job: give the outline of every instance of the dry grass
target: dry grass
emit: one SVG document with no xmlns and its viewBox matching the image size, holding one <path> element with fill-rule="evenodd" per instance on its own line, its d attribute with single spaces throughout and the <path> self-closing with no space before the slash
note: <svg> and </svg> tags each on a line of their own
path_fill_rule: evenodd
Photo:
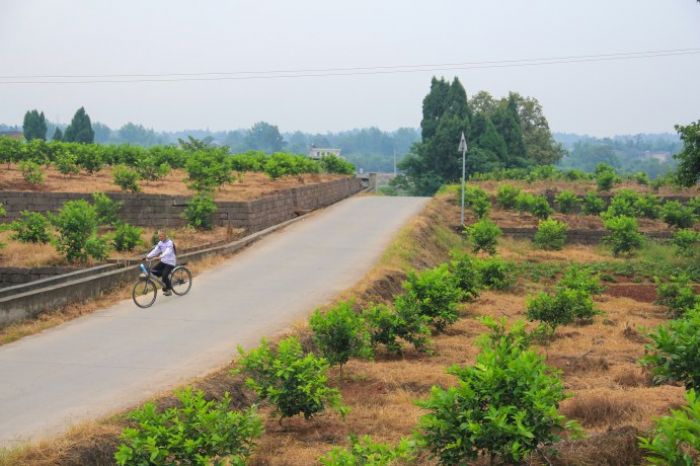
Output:
<svg viewBox="0 0 700 466">
<path fill-rule="evenodd" d="M 506 183 L 521 189 L 525 192 L 536 194 L 541 194 L 548 190 L 559 192 L 565 190 L 570 190 L 580 195 L 584 195 L 589 191 L 593 191 L 597 192 L 597 186 L 595 181 L 578 181 L 574 182 L 566 181 L 537 181 L 530 183 L 525 181 L 513 180 L 506 181 L 470 181 L 469 184 L 478 186 L 485 190 L 489 194 L 495 195 L 500 185 Z M 662 186 L 657 193 L 650 187 L 627 181 L 627 182 L 616 184 L 609 193 L 599 193 L 602 194 L 613 194 L 622 189 L 630 189 L 642 193 L 649 193 L 664 196 L 678 195 L 683 196 L 695 196 L 700 193 L 700 189 L 696 187 L 690 188 L 679 188 L 671 186 Z"/>
<path fill-rule="evenodd" d="M 42 185 L 36 186 L 31 185 L 24 180 L 16 165 L 11 165 L 9 169 L 5 165 L 0 172 L 0 190 L 11 191 L 69 192 L 80 193 L 107 192 L 120 192 L 119 188 L 113 181 L 112 168 L 108 165 L 95 174 L 89 175 L 83 172 L 79 175 L 67 177 L 61 174 L 54 168 L 43 168 L 45 175 L 45 181 Z M 272 181 L 265 173 L 251 172 L 237 175 L 235 182 L 224 186 L 215 193 L 215 199 L 222 201 L 237 201 L 248 200 L 271 194 L 281 190 L 343 178 L 343 175 L 323 174 L 309 174 L 297 176 L 286 176 Z M 187 187 L 186 179 L 187 173 L 183 170 L 178 169 L 171 172 L 168 176 L 156 182 L 140 181 L 141 191 L 147 194 L 160 194 L 189 196 L 195 193 Z"/>
</svg>

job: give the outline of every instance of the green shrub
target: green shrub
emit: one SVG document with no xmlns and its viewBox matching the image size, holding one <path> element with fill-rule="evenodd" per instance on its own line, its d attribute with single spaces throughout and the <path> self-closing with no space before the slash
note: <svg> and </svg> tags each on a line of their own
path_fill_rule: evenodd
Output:
<svg viewBox="0 0 700 466">
<path fill-rule="evenodd" d="M 582 201 L 582 210 L 584 214 L 591 215 L 597 215 L 605 210 L 605 201 L 599 196 L 594 192 L 588 192 Z"/>
<path fill-rule="evenodd" d="M 343 158 L 338 156 L 332 155 L 327 155 L 329 156 L 322 157 L 319 162 L 323 171 L 330 173 L 350 175 L 355 173 L 355 166 Z"/>
<path fill-rule="evenodd" d="M 568 267 L 563 276 L 556 285 L 560 288 L 565 288 L 582 290 L 589 294 L 594 295 L 600 294 L 605 290 L 601 283 L 599 274 L 594 272 L 590 267 L 579 265 L 573 265 Z"/>
<path fill-rule="evenodd" d="M 508 184 L 504 184 L 499 186 L 496 197 L 499 206 L 504 209 L 510 209 L 516 206 L 517 199 L 519 194 L 522 193 L 520 189 Z"/>
<path fill-rule="evenodd" d="M 651 194 L 647 194 L 639 197 L 638 196 L 635 206 L 636 211 L 638 215 L 653 219 L 658 218 L 660 214 L 660 210 L 661 206 L 659 198 L 656 196 Z"/>
<path fill-rule="evenodd" d="M 459 379 L 457 385 L 446 389 L 433 386 L 430 398 L 417 404 L 430 412 L 419 420 L 419 443 L 434 455 L 442 465 L 459 465 L 470 464 L 481 455 L 489 455 L 491 463 L 521 464 L 536 450 L 559 440 L 558 433 L 575 426 L 558 413 L 559 403 L 566 398 L 563 385 L 557 373 L 546 365 L 542 356 L 527 348 L 528 337 L 522 322 L 518 322 L 507 332 L 504 321 L 483 320 L 491 329 L 492 334 L 485 336 L 478 341 L 481 351 L 472 367 L 453 366 L 447 371 Z"/>
<path fill-rule="evenodd" d="M 273 180 L 286 175 L 298 175 L 306 173 L 318 173 L 320 170 L 320 164 L 314 160 L 302 155 L 296 155 L 284 153 L 275 153 L 268 157 L 263 168 L 264 170 Z"/>
<path fill-rule="evenodd" d="M 102 168 L 104 161 L 101 153 L 99 152 L 103 146 L 82 144 L 71 144 L 63 147 L 70 147 L 78 150 L 76 154 L 78 158 L 78 165 L 91 174 L 98 172 Z"/>
<path fill-rule="evenodd" d="M 472 249 L 475 254 L 480 251 L 484 251 L 492 255 L 496 253 L 496 249 L 498 242 L 498 238 L 502 235 L 502 231 L 497 225 L 487 218 L 484 218 L 465 228 L 465 232 L 472 245 Z"/>
<path fill-rule="evenodd" d="M 646 172 L 644 172 L 640 171 L 633 174 L 632 177 L 638 184 L 643 185 L 647 185 L 651 182 Z"/>
<path fill-rule="evenodd" d="M 505 261 L 501 258 L 494 257 L 486 259 L 476 259 L 476 265 L 479 273 L 481 285 L 489 289 L 503 290 L 509 288 L 515 280 L 514 271 L 515 268 L 513 263 Z"/>
<path fill-rule="evenodd" d="M 239 347 L 241 358 L 238 362 L 238 367 L 233 374 L 242 373 L 247 374 L 246 385 L 254 391 L 261 400 L 269 400 L 275 407 L 278 414 L 283 418 L 303 414 L 306 420 L 321 412 L 329 405 L 339 410 L 343 415 L 347 409 L 341 405 L 341 398 L 338 390 L 328 387 L 327 380 L 328 363 L 324 358 L 320 358 L 311 353 L 305 354 L 297 338 L 290 337 L 280 341 L 276 350 L 271 349 L 267 341 L 263 340 L 260 346 L 247 353 Z"/>
<path fill-rule="evenodd" d="M 98 237 L 96 234 L 87 239 L 84 246 L 85 252 L 88 256 L 100 262 L 105 261 L 108 257 L 110 250 L 110 246 L 107 241 L 102 238 Z"/>
<path fill-rule="evenodd" d="M 93 202 L 97 215 L 99 224 L 104 225 L 113 225 L 119 222 L 119 218 L 118 215 L 123 203 L 112 200 L 110 197 L 103 193 L 93 193 L 92 196 Z"/>
<path fill-rule="evenodd" d="M 597 186 L 599 191 L 608 191 L 612 188 L 615 183 L 619 182 L 619 178 L 616 173 L 614 168 L 608 165 L 604 164 L 597 164 L 595 172 L 596 176 L 596 180 Z"/>
<path fill-rule="evenodd" d="M 331 365 L 340 365 L 342 375 L 342 367 L 351 357 L 372 358 L 371 336 L 366 327 L 363 317 L 353 310 L 350 302 L 340 302 L 324 313 L 317 309 L 311 317 L 309 322 L 313 333 L 313 338 L 317 348 Z"/>
<path fill-rule="evenodd" d="M 50 223 L 45 216 L 38 212 L 22 211 L 20 219 L 12 223 L 10 228 L 15 231 L 11 238 L 26 243 L 48 243 L 51 238 L 49 231 Z"/>
<path fill-rule="evenodd" d="M 149 181 L 156 181 L 162 179 L 170 173 L 171 167 L 167 162 L 161 162 L 158 156 L 151 154 L 141 155 L 135 165 L 135 168 L 141 179 Z"/>
<path fill-rule="evenodd" d="M 113 242 L 114 248 L 118 251 L 131 251 L 138 246 L 143 244 L 141 237 L 142 229 L 126 223 L 121 223 L 116 226 L 113 238 Z"/>
<path fill-rule="evenodd" d="M 233 181 L 231 163 L 226 149 L 218 149 L 198 150 L 191 154 L 187 159 L 185 165 L 188 175 L 189 187 L 199 192 L 212 190 L 222 185 Z"/>
<path fill-rule="evenodd" d="M 698 247 L 700 244 L 700 232 L 689 229 L 682 229 L 675 232 L 674 233 L 672 241 L 676 248 L 676 252 L 679 256 L 686 257 L 692 257 L 698 253 Z"/>
<path fill-rule="evenodd" d="M 115 183 L 119 186 L 122 191 L 139 192 L 140 188 L 138 183 L 139 179 L 139 174 L 134 170 L 125 165 L 120 165 L 113 168 L 113 178 Z"/>
<path fill-rule="evenodd" d="M 697 219 L 690 207 L 684 206 L 679 201 L 667 201 L 661 208 L 661 217 L 668 225 L 680 228 L 689 228 L 693 226 Z"/>
<path fill-rule="evenodd" d="M 461 290 L 465 300 L 471 300 L 476 298 L 479 294 L 481 286 L 481 280 L 480 273 L 474 258 L 465 252 L 457 251 L 451 251 L 450 270 L 457 280 L 458 285 Z"/>
<path fill-rule="evenodd" d="M 565 325 L 570 323 L 577 319 L 588 320 L 598 313 L 595 309 L 589 293 L 582 289 L 558 288 L 554 294 L 550 294 L 545 292 L 541 292 L 527 300 L 527 318 L 532 321 L 537 320 L 548 326 L 553 330 L 559 325 Z"/>
<path fill-rule="evenodd" d="M 556 195 L 555 200 L 559 211 L 563 213 L 572 213 L 577 209 L 581 202 L 577 195 L 573 191 L 565 190 Z"/>
<path fill-rule="evenodd" d="M 636 206 L 640 197 L 638 193 L 628 189 L 620 189 L 612 198 L 607 210 L 603 215 L 605 218 L 609 218 L 619 216 L 635 217 L 637 214 L 637 210 Z"/>
<path fill-rule="evenodd" d="M 617 256 L 623 253 L 628 254 L 641 247 L 643 239 L 642 235 L 639 233 L 636 219 L 631 217 L 621 216 L 617 217 L 611 217 L 604 220 L 604 225 L 610 234 L 604 238 L 611 245 L 614 256 Z"/>
<path fill-rule="evenodd" d="M 208 230 L 213 228 L 213 215 L 218 209 L 218 208 L 211 195 L 204 193 L 200 193 L 191 198 L 188 202 L 184 212 L 183 216 L 187 221 L 189 225 L 197 229 L 204 229 Z"/>
<path fill-rule="evenodd" d="M 434 268 L 425 270 L 418 273 L 410 271 L 403 286 L 405 293 L 396 299 L 396 307 L 416 306 L 420 315 L 428 317 L 431 323 L 438 331 L 442 331 L 449 325 L 455 322 L 459 317 L 457 306 L 462 298 L 462 292 L 455 276 L 449 271 L 448 264 L 443 264 Z"/>
<path fill-rule="evenodd" d="M 180 405 L 158 412 L 155 404 L 150 402 L 130 414 L 130 418 L 136 426 L 125 428 L 121 435 L 122 444 L 118 448 L 114 456 L 118 465 L 185 465 L 226 464 L 244 466 L 255 448 L 255 440 L 261 436 L 263 431 L 262 421 L 253 408 L 240 412 L 230 410 L 231 395 L 227 392 L 220 401 L 206 401 L 202 391 L 194 391 L 190 388 L 175 392 Z"/>
<path fill-rule="evenodd" d="M 529 208 L 529 212 L 538 218 L 543 219 L 547 218 L 554 212 L 549 203 L 547 199 L 544 195 L 538 195 L 533 197 L 532 202 Z"/>
<path fill-rule="evenodd" d="M 554 250 L 561 250 L 564 246 L 566 242 L 567 231 L 567 227 L 566 223 L 553 219 L 539 220 L 537 232 L 535 233 L 533 242 L 539 249 Z"/>
<path fill-rule="evenodd" d="M 44 174 L 42 170 L 40 165 L 32 161 L 26 160 L 19 163 L 19 168 L 25 181 L 32 185 L 39 185 L 43 184 L 44 180 Z"/>
<path fill-rule="evenodd" d="M 515 202 L 515 206 L 518 211 L 523 212 L 530 212 L 535 201 L 535 196 L 529 193 L 523 192 L 519 192 L 516 197 Z"/>
<path fill-rule="evenodd" d="M 700 303 L 700 297 L 695 292 L 687 275 L 681 274 L 671 277 L 669 282 L 665 283 L 661 283 L 659 279 L 656 279 L 658 296 L 657 303 L 663 305 L 667 306 L 673 311 L 675 316 L 681 316 L 689 309 L 694 307 Z"/>
<path fill-rule="evenodd" d="M 373 346 L 381 344 L 385 346 L 390 353 L 401 354 L 402 350 L 401 340 L 413 345 L 416 350 L 424 351 L 427 345 L 430 332 L 428 325 L 430 321 L 428 317 L 421 315 L 419 307 L 414 301 L 402 300 L 398 298 L 394 309 L 382 304 L 373 305 L 363 311 L 363 316 L 368 324 Z"/>
<path fill-rule="evenodd" d="M 700 305 L 688 310 L 683 318 L 670 321 L 657 327 L 649 336 L 653 343 L 646 345 L 645 356 L 640 360 L 641 364 L 649 368 L 653 374 L 655 383 L 678 382 L 683 383 L 688 389 L 692 388 L 696 390 L 700 388 L 700 341 Z"/>
<path fill-rule="evenodd" d="M 398 466 L 412 464 L 415 460 L 415 446 L 414 442 L 408 439 L 404 438 L 394 447 L 385 443 L 376 443 L 368 436 L 364 436 L 358 439 L 356 436 L 350 436 L 350 442 L 351 444 L 349 448 L 344 448 L 336 447 L 327 454 L 318 459 L 322 466 Z"/>
<path fill-rule="evenodd" d="M 229 157 L 228 161 L 231 169 L 240 172 L 258 172 L 263 170 L 267 156 L 263 151 L 249 151 L 242 154 L 237 154 Z"/>
<path fill-rule="evenodd" d="M 483 218 L 488 215 L 491 209 L 491 204 L 488 196 L 486 192 L 480 188 L 477 187 L 467 186 L 465 190 L 465 204 L 472 209 L 477 218 Z"/>
<path fill-rule="evenodd" d="M 68 176 L 73 175 L 77 175 L 81 169 L 78 165 L 78 157 L 72 153 L 66 152 L 61 152 L 55 155 L 54 163 L 58 171 L 62 174 Z"/>
<path fill-rule="evenodd" d="M 686 206 L 691 209 L 696 216 L 700 216 L 700 197 L 694 197 L 689 199 L 688 200 Z"/>
<path fill-rule="evenodd" d="M 98 223 L 97 220 L 97 214 L 95 208 L 85 200 L 67 201 L 57 214 L 50 216 L 51 223 L 56 227 L 58 236 L 55 243 L 58 251 L 65 255 L 66 259 L 70 262 L 86 261 L 92 251 L 88 251 L 87 245 L 88 241 L 95 236 Z"/>
<path fill-rule="evenodd" d="M 640 447 L 650 454 L 645 458 L 650 464 L 668 466 L 668 465 L 691 466 L 700 458 L 700 433 L 698 429 L 700 422 L 700 402 L 697 398 L 695 390 L 689 390 L 686 394 L 687 405 L 678 410 L 672 410 L 670 416 L 664 416 L 656 420 L 653 436 L 649 438 L 640 438 Z"/>
</svg>

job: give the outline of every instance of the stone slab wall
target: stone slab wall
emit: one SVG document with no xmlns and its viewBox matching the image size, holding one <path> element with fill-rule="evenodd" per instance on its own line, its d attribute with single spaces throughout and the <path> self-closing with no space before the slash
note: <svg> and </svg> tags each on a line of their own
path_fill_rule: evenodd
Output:
<svg viewBox="0 0 700 466">
<path fill-rule="evenodd" d="M 344 178 L 335 181 L 303 186 L 287 189 L 259 199 L 241 202 L 218 202 L 219 211 L 215 215 L 217 225 L 248 229 L 253 232 L 292 218 L 303 212 L 330 205 L 362 190 L 361 180 L 354 178 Z M 182 217 L 188 198 L 184 196 L 118 193 L 108 193 L 112 199 L 124 203 L 119 216 L 123 221 L 140 226 L 180 227 L 186 222 Z M 44 213 L 57 211 L 66 201 L 80 199 L 91 200 L 90 194 L 1 191 L 0 201 L 8 212 L 0 221 L 9 222 L 19 218 L 22 209 Z"/>
<path fill-rule="evenodd" d="M 77 269 L 70 267 L 40 267 L 28 268 L 6 267 L 0 267 L 0 288 L 42 279 L 72 272 Z"/>
</svg>

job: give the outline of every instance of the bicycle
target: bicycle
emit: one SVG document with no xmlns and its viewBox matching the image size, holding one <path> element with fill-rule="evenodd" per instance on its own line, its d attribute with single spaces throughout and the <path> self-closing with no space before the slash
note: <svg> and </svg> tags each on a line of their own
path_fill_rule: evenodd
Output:
<svg viewBox="0 0 700 466">
<path fill-rule="evenodd" d="M 132 298 L 135 304 L 141 308 L 148 308 L 155 302 L 159 286 L 164 289 L 165 285 L 162 279 L 151 272 L 153 260 L 148 260 L 141 263 L 139 266 L 141 273 L 139 280 L 134 286 L 132 292 Z M 186 262 L 175 267 L 170 273 L 171 288 L 174 293 L 179 296 L 183 296 L 190 291 L 192 284 L 192 275 L 189 269 L 185 268 Z M 144 262 L 148 264 L 148 266 L 144 265 Z"/>
</svg>

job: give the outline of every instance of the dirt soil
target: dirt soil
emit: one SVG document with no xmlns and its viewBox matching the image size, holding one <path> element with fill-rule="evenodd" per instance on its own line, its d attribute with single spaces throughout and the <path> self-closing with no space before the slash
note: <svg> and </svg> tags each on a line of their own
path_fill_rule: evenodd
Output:
<svg viewBox="0 0 700 466">
<path fill-rule="evenodd" d="M 47 169 L 42 166 L 45 176 L 45 182 L 39 186 L 31 185 L 25 181 L 16 165 L 11 165 L 9 169 L 3 164 L 0 168 L 0 191 L 72 192 L 77 193 L 110 192 L 120 192 L 120 188 L 113 182 L 112 167 L 106 166 L 96 173 L 91 175 L 84 173 L 73 176 L 65 176 L 61 174 L 53 167 Z M 215 192 L 215 201 L 242 201 L 249 200 L 272 194 L 278 191 L 294 187 L 341 179 L 345 175 L 323 174 L 308 174 L 296 176 L 285 176 L 273 181 L 266 173 L 252 172 L 236 174 L 236 181 L 223 187 Z M 139 183 L 142 192 L 149 194 L 158 194 L 190 196 L 195 193 L 187 187 L 186 180 L 187 175 L 184 170 L 179 169 L 173 171 L 163 179 L 155 182 L 143 181 Z"/>
</svg>

